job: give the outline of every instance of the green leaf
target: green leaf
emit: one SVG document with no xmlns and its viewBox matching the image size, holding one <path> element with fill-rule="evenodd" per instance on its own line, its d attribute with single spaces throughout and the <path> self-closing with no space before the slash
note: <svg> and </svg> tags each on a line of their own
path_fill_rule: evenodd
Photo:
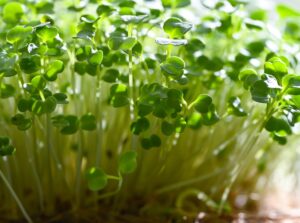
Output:
<svg viewBox="0 0 300 223">
<path fill-rule="evenodd" d="M 160 147 L 162 143 L 161 140 L 159 136 L 155 134 L 152 134 L 149 139 L 150 139 L 151 145 L 153 147 Z"/>
<path fill-rule="evenodd" d="M 58 32 L 58 30 L 54 27 L 43 26 L 43 27 L 37 29 L 36 32 L 37 36 L 44 42 L 47 42 L 52 40 L 57 36 Z"/>
<path fill-rule="evenodd" d="M 25 117 L 25 116 L 21 114 L 17 114 L 11 118 L 11 122 L 14 126 L 15 124 L 19 130 L 24 131 L 30 128 L 32 124 L 32 123 L 31 119 Z"/>
<path fill-rule="evenodd" d="M 185 45 L 189 42 L 185 39 L 172 39 L 160 38 L 156 38 L 155 42 L 161 45 L 171 45 L 176 46 Z"/>
<path fill-rule="evenodd" d="M 268 86 L 266 82 L 262 80 L 257 80 L 252 86 L 250 90 L 251 92 L 252 99 L 257 102 L 262 103 L 269 103 L 271 99 L 271 98 Z"/>
<path fill-rule="evenodd" d="M 37 89 L 39 90 L 43 90 L 46 86 L 46 81 L 44 77 L 40 75 L 38 75 L 34 77 L 31 81 L 31 85 Z"/>
<path fill-rule="evenodd" d="M 192 129 L 199 129 L 202 125 L 202 118 L 201 114 L 200 114 L 196 112 L 192 113 L 188 118 L 187 122 L 187 126 Z"/>
<path fill-rule="evenodd" d="M 172 57 L 168 57 L 160 66 L 161 68 L 165 73 L 166 74 L 173 77 L 174 78 L 178 78 L 184 73 L 185 63 L 181 58 L 174 56 L 170 56 Z"/>
<path fill-rule="evenodd" d="M 96 18 L 92 15 L 88 14 L 84 14 L 86 15 L 82 15 L 80 18 L 80 21 L 87 23 L 93 24 L 94 23 L 98 21 L 100 17 Z"/>
<path fill-rule="evenodd" d="M 72 115 L 65 115 L 67 116 L 62 115 L 58 115 L 51 118 L 53 125 L 60 128 L 60 132 L 65 135 L 69 135 L 73 134 L 77 132 L 79 128 L 79 121 L 77 117 L 78 116 Z"/>
<path fill-rule="evenodd" d="M 244 69 L 246 70 L 242 70 L 239 74 L 239 78 L 242 82 L 243 80 L 243 85 L 245 89 L 249 89 L 255 82 L 259 80 L 259 78 L 257 72 L 253 69 Z"/>
<path fill-rule="evenodd" d="M 14 146 L 10 145 L 5 145 L 7 146 L 0 146 L 0 156 L 9 156 L 14 154 L 16 150 Z"/>
<path fill-rule="evenodd" d="M 96 121 L 96 117 L 93 115 L 89 113 L 84 115 L 83 115 L 80 120 L 80 128 L 87 131 L 92 131 L 96 129 L 97 127 Z"/>
<path fill-rule="evenodd" d="M 116 82 L 116 81 L 119 76 L 119 71 L 116 69 L 110 69 L 106 70 L 102 77 L 102 80 L 106 81 L 104 82 L 112 83 Z"/>
<path fill-rule="evenodd" d="M 163 121 L 161 124 L 161 130 L 164 135 L 168 136 L 172 135 L 175 131 L 175 126 L 172 124 L 166 121 Z"/>
<path fill-rule="evenodd" d="M 267 122 L 265 126 L 265 129 L 270 132 L 274 132 L 277 136 L 284 137 L 288 135 L 292 134 L 292 131 L 290 126 L 286 120 L 282 118 L 276 118 L 272 116 Z"/>
<path fill-rule="evenodd" d="M 150 126 L 150 123 L 148 119 L 144 117 L 140 117 L 142 118 L 138 118 L 136 121 L 131 124 L 131 127 L 130 127 L 133 134 L 138 135 L 142 132 L 148 130 Z"/>
<path fill-rule="evenodd" d="M 273 57 L 264 64 L 264 72 L 268 74 L 274 75 L 277 79 L 278 80 L 280 81 L 284 75 L 288 74 L 288 67 L 287 65 L 281 58 L 277 57 Z"/>
<path fill-rule="evenodd" d="M 7 146 L 10 144 L 10 139 L 8 137 L 0 136 L 0 147 Z"/>
<path fill-rule="evenodd" d="M 102 4 L 100 5 L 99 5 L 96 11 L 99 16 L 108 16 L 112 14 L 115 10 L 114 8 L 108 5 Z"/>
<path fill-rule="evenodd" d="M 110 91 L 110 95 L 111 97 L 110 102 L 113 107 L 121 107 L 129 104 L 128 94 L 128 90 L 126 85 L 122 84 L 115 84 L 111 86 Z"/>
<path fill-rule="evenodd" d="M 102 169 L 95 167 L 93 167 L 89 169 L 86 174 L 87 184 L 88 182 L 88 188 L 92 191 L 97 191 L 101 190 L 106 187 L 108 179 L 107 175 L 105 173 Z"/>
<path fill-rule="evenodd" d="M 212 102 L 212 98 L 208 95 L 202 94 L 201 96 L 200 94 L 194 102 L 193 101 L 191 105 L 193 105 L 196 111 L 198 111 L 200 113 L 205 113 L 209 112 L 210 108 L 213 103 Z"/>
<path fill-rule="evenodd" d="M 191 4 L 191 0 L 161 0 L 162 4 L 164 8 L 180 8 L 188 6 Z"/>
<path fill-rule="evenodd" d="M 67 98 L 68 98 L 66 94 L 62 93 L 56 93 L 52 96 L 54 96 L 57 102 L 57 104 L 68 104 Z"/>
<path fill-rule="evenodd" d="M 25 112 L 31 110 L 32 103 L 31 100 L 24 99 L 20 99 L 17 104 L 18 110 L 21 112 Z"/>
<path fill-rule="evenodd" d="M 98 66 L 96 65 L 91 64 L 87 64 L 85 68 L 87 73 L 92 76 L 96 76 L 97 74 Z"/>
<path fill-rule="evenodd" d="M 77 26 L 77 34 L 75 38 L 84 39 L 92 41 L 95 35 L 95 30 L 96 32 L 95 26 L 94 28 L 93 24 L 89 23 L 82 23 Z"/>
<path fill-rule="evenodd" d="M 15 89 L 12 85 L 3 83 L 1 83 L 0 88 L 1 88 L 0 91 L 0 97 L 4 99 L 7 98 L 14 96 L 16 90 Z"/>
<path fill-rule="evenodd" d="M 300 16 L 300 12 L 299 12 L 292 8 L 288 6 L 283 4 L 279 4 L 276 9 L 277 11 L 277 12 L 282 19 L 284 19 L 292 17 L 298 17 Z"/>
<path fill-rule="evenodd" d="M 27 27 L 16 25 L 18 26 L 16 26 L 7 32 L 6 38 L 7 42 L 13 44 L 23 41 L 31 34 L 33 29 L 29 26 Z"/>
<path fill-rule="evenodd" d="M 178 18 L 173 17 L 171 18 L 170 18 L 164 22 L 163 27 L 164 31 L 172 38 L 180 38 L 186 33 L 193 28 L 192 24 L 186 22 L 182 22 L 182 20 Z"/>
<path fill-rule="evenodd" d="M 109 38 L 108 43 L 109 48 L 113 50 L 118 50 L 120 49 L 126 51 L 124 50 L 128 50 L 132 49 L 137 42 L 137 39 L 134 37 L 127 37 L 113 36 Z"/>
<path fill-rule="evenodd" d="M 287 89 L 286 93 L 292 95 L 300 95 L 300 76 L 298 75 L 289 74 L 289 75 L 284 76 L 282 80 L 282 85 L 284 89 Z"/>
<path fill-rule="evenodd" d="M 43 112 L 47 113 L 51 113 L 55 111 L 57 105 L 57 101 L 55 97 L 54 96 L 51 96 L 47 97 L 45 101 L 43 103 Z"/>
<path fill-rule="evenodd" d="M 132 51 L 133 55 L 138 57 L 142 55 L 143 51 L 143 47 L 141 43 L 138 41 L 137 42 L 132 49 Z"/>
<path fill-rule="evenodd" d="M 268 88 L 273 89 L 281 89 L 281 87 L 278 83 L 276 78 L 274 76 L 266 74 L 263 74 L 265 75 L 261 75 L 263 76 L 261 77 L 267 85 Z"/>
<path fill-rule="evenodd" d="M 98 51 L 92 54 L 88 61 L 89 61 L 90 64 L 95 65 L 100 65 L 103 59 L 103 51 L 101 50 Z"/>
<path fill-rule="evenodd" d="M 24 73 L 31 74 L 40 70 L 41 65 L 40 60 L 40 56 L 36 55 L 32 55 L 34 56 L 25 57 L 21 59 L 20 63 L 20 67 Z"/>
<path fill-rule="evenodd" d="M 239 117 L 247 116 L 247 113 L 242 107 L 240 99 L 237 97 L 230 97 L 228 101 L 228 107 L 227 112 L 230 114 L 232 114 Z"/>
<path fill-rule="evenodd" d="M 10 139 L 7 137 L 0 136 L 0 156 L 9 156 L 14 154 L 16 150 L 14 146 L 10 144 Z"/>
<path fill-rule="evenodd" d="M 35 7 L 37 11 L 37 13 L 42 14 L 53 14 L 54 12 L 54 3 L 52 2 L 44 1 L 40 1 L 42 2 L 38 2 L 35 6 Z"/>
<path fill-rule="evenodd" d="M 32 105 L 31 111 L 35 114 L 38 115 L 43 115 L 41 114 L 45 113 L 44 106 L 44 102 L 40 100 L 35 100 L 33 104 Z"/>
<path fill-rule="evenodd" d="M 121 20 L 127 24 L 138 24 L 140 23 L 148 17 L 148 15 L 122 15 L 121 18 Z"/>
<path fill-rule="evenodd" d="M 4 22 L 10 24 L 14 24 L 18 23 L 21 19 L 23 15 L 25 12 L 25 6 L 18 2 L 13 1 L 9 2 L 3 7 L 2 12 L 2 17 Z"/>
<path fill-rule="evenodd" d="M 246 28 L 261 30 L 264 28 L 264 23 L 262 21 L 250 19 L 251 18 L 246 18 L 244 21 L 246 26 L 248 27 Z"/>
<path fill-rule="evenodd" d="M 121 155 L 119 161 L 119 171 L 123 174 L 129 174 L 133 172 L 134 172 L 137 167 L 137 153 L 134 151 L 129 151 L 122 154 Z"/>
<path fill-rule="evenodd" d="M 210 109 L 207 113 L 203 113 L 201 114 L 202 116 L 202 121 L 203 125 L 205 125 L 209 126 L 213 125 L 219 121 L 220 120 L 219 115 L 218 115 L 214 105 L 212 105 L 211 104 Z"/>
<path fill-rule="evenodd" d="M 51 62 L 49 66 L 45 75 L 45 79 L 47 79 L 49 81 L 55 81 L 57 78 L 57 74 L 62 73 L 64 69 L 64 65 L 63 61 L 59 60 L 55 60 Z"/>
<path fill-rule="evenodd" d="M 143 149 L 148 150 L 152 148 L 152 143 L 150 139 L 151 138 L 142 138 L 141 140 L 141 144 L 143 148 Z"/>
<path fill-rule="evenodd" d="M 175 132 L 178 133 L 182 133 L 184 130 L 187 124 L 186 120 L 182 117 L 178 117 L 180 118 L 176 118 L 175 123 L 174 121 Z"/>
<path fill-rule="evenodd" d="M 186 46 L 187 51 L 188 51 L 192 53 L 202 50 L 205 48 L 205 43 L 201 40 L 197 38 L 191 38 L 193 39 L 189 40 Z"/>
<path fill-rule="evenodd" d="M 85 62 L 75 62 L 74 68 L 75 72 L 79 74 L 80 75 L 84 75 L 86 71 L 86 69 L 87 63 Z"/>
</svg>

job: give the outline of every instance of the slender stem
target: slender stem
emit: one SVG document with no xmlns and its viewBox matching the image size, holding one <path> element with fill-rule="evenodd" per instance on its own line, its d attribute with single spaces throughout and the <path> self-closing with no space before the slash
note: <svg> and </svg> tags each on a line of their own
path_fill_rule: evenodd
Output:
<svg viewBox="0 0 300 223">
<path fill-rule="evenodd" d="M 34 179 L 37 187 L 37 191 L 39 199 L 40 207 L 43 212 L 44 209 L 44 197 L 40 179 L 37 169 L 39 169 L 39 165 L 36 165 L 35 158 L 33 157 L 37 157 L 37 147 L 36 145 L 37 141 L 35 125 L 34 119 L 35 119 L 33 115 L 32 121 L 33 119 L 32 130 L 32 136 L 33 152 L 26 150 L 29 158 L 28 158 L 29 160 L 28 161 L 32 169 Z"/>
<path fill-rule="evenodd" d="M 102 147 L 103 139 L 102 119 L 102 112 L 100 111 L 101 109 L 102 104 L 101 103 L 101 84 L 102 84 L 100 79 L 101 75 L 101 72 L 97 77 L 96 96 L 96 116 L 98 116 L 98 126 L 99 128 L 97 132 L 98 136 L 96 140 L 97 140 L 96 151 L 96 163 L 95 161 L 96 166 L 99 166 L 100 164 Z"/>
<path fill-rule="evenodd" d="M 15 200 L 23 215 L 28 223 L 33 223 L 32 219 L 29 216 L 27 212 L 22 204 L 22 203 L 13 189 L 10 184 L 1 170 L 0 171 L 0 176 L 4 182 L 8 189 L 11 194 Z"/>
<path fill-rule="evenodd" d="M 134 85 L 133 68 L 133 61 L 132 50 L 130 49 L 128 53 L 129 59 L 129 89 L 130 105 L 130 118 L 132 122 L 134 119 Z M 130 29 L 129 27 L 128 29 Z"/>
<path fill-rule="evenodd" d="M 82 164 L 83 148 L 83 133 L 80 129 L 79 134 L 79 142 L 77 154 L 76 172 L 76 178 L 75 191 L 76 203 L 76 207 L 79 208 L 80 206 L 80 201 L 81 181 L 81 168 Z"/>
</svg>

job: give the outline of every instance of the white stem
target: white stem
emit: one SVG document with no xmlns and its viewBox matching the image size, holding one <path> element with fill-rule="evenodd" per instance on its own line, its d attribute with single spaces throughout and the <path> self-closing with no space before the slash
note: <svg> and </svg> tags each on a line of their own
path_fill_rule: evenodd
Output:
<svg viewBox="0 0 300 223">
<path fill-rule="evenodd" d="M 33 223 L 32 219 L 29 216 L 27 212 L 21 202 L 17 195 L 6 178 L 2 171 L 0 169 L 0 176 L 4 182 L 8 189 L 11 194 L 15 200 L 21 211 L 23 215 L 27 221 L 27 222 L 32 223 Z"/>
</svg>

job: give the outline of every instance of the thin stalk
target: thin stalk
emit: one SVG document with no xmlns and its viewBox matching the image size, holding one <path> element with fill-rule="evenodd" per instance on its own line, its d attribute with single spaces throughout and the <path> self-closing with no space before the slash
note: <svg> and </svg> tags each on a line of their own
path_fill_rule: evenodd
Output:
<svg viewBox="0 0 300 223">
<path fill-rule="evenodd" d="M 132 50 L 129 50 L 128 54 L 129 56 L 129 89 L 130 105 L 130 118 L 132 122 L 134 119 L 134 85 L 133 68 L 133 63 Z"/>
<path fill-rule="evenodd" d="M 39 170 L 39 165 L 37 165 L 35 159 L 37 156 L 37 147 L 36 145 L 37 141 L 35 123 L 35 118 L 33 115 L 32 122 L 32 134 L 33 152 L 26 150 L 29 158 L 29 163 L 32 169 L 34 179 L 36 183 L 39 200 L 41 210 L 43 211 L 44 209 L 44 197 L 42 188 L 41 184 L 41 180 L 37 171 L 38 168 Z"/>
<path fill-rule="evenodd" d="M 27 212 L 22 204 L 22 203 L 8 181 L 2 171 L 0 169 L 0 176 L 1 178 L 4 182 L 12 196 L 16 202 L 22 213 L 24 217 L 28 223 L 33 223 L 32 219 L 29 216 Z"/>
<path fill-rule="evenodd" d="M 98 74 L 97 78 L 96 95 L 96 115 L 98 118 L 99 128 L 97 132 L 96 153 L 96 158 L 95 165 L 98 166 L 100 165 L 101 155 L 103 138 L 102 119 L 102 113 L 100 108 L 102 108 L 101 99 L 101 78 L 100 80 L 101 74 Z"/>
<path fill-rule="evenodd" d="M 48 113 L 46 117 L 47 135 L 47 140 L 46 138 L 47 146 L 47 164 L 48 170 L 49 184 L 47 185 L 49 189 L 48 194 L 49 205 L 51 208 L 51 204 L 55 203 L 53 201 L 54 194 L 53 190 L 54 186 L 53 182 L 53 178 L 51 164 L 51 156 L 54 155 L 50 152 L 53 150 L 51 142 L 51 135 L 52 137 L 50 126 L 50 117 Z M 50 211 L 52 211 L 51 209 L 50 207 Z"/>
<path fill-rule="evenodd" d="M 79 208 L 80 206 L 80 201 L 81 183 L 81 168 L 82 164 L 83 150 L 83 133 L 80 129 L 79 134 L 79 141 L 77 158 L 76 167 L 76 180 L 75 189 L 76 207 Z"/>
<path fill-rule="evenodd" d="M 3 74 L 0 74 L 0 98 L 2 94 L 1 89 L 2 84 Z"/>
</svg>

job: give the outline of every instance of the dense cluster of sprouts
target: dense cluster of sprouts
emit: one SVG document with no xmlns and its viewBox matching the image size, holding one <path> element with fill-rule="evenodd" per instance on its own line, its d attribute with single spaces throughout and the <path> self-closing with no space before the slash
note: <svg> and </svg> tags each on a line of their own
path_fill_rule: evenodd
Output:
<svg viewBox="0 0 300 223">
<path fill-rule="evenodd" d="M 236 193 L 253 191 L 259 176 L 271 172 L 267 164 L 280 152 L 271 146 L 276 144 L 286 145 L 288 136 L 292 135 L 300 117 L 300 76 L 296 74 L 298 70 L 300 25 L 294 21 L 300 14 L 281 4 L 277 9 L 280 20 L 279 29 L 268 22 L 267 12 L 261 9 L 247 9 L 247 0 L 232 0 L 202 1 L 202 8 L 193 8 L 189 0 L 136 1 L 132 0 L 118 0 L 52 1 L 40 0 L 4 1 L 0 2 L 0 137 L 0 179 L 1 217 L 17 219 L 25 218 L 29 222 L 42 216 L 54 216 L 60 212 L 96 207 L 115 213 L 153 214 L 165 217 L 183 215 L 194 217 L 198 211 L 209 211 L 217 213 L 229 212 L 237 208 L 233 201 Z"/>
</svg>

